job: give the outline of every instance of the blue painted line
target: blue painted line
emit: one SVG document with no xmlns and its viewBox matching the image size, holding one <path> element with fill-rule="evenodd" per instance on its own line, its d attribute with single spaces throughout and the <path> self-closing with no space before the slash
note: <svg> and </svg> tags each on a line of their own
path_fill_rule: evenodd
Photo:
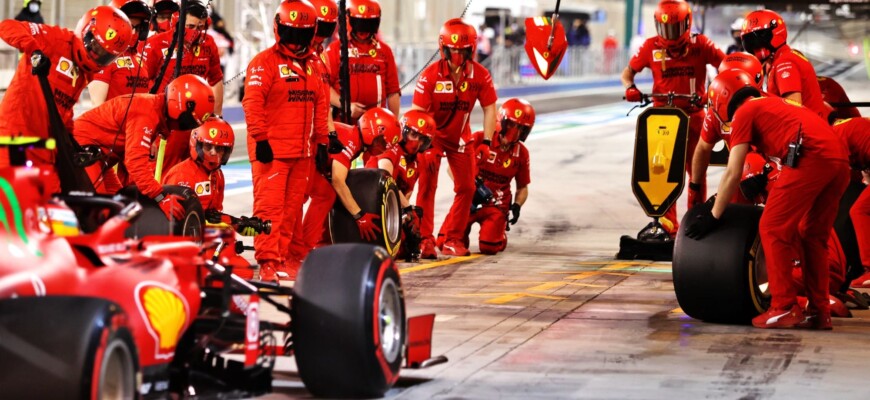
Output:
<svg viewBox="0 0 870 400">
<path fill-rule="evenodd" d="M 505 99 L 515 97 L 520 97 L 548 93 L 557 93 L 588 89 L 610 88 L 622 85 L 620 79 L 606 79 L 598 81 L 585 81 L 577 82 L 544 84 L 508 87 L 497 89 L 497 94 L 500 99 Z M 244 122 L 244 114 L 241 105 L 224 107 L 223 112 L 223 118 L 228 122 L 232 124 Z M 410 107 L 413 99 L 413 91 L 402 96 L 400 104 L 402 109 L 406 109 Z M 652 82 L 650 77 L 636 79 L 637 84 L 648 84 Z"/>
</svg>

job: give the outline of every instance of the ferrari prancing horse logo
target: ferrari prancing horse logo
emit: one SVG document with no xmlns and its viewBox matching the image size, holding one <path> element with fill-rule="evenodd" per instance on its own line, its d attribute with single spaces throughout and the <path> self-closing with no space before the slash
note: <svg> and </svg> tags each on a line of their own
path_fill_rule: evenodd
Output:
<svg viewBox="0 0 870 400">
<path fill-rule="evenodd" d="M 295 21 L 296 20 L 298 16 L 298 12 L 296 11 L 290 11 L 289 16 L 289 17 L 291 21 Z"/>
<path fill-rule="evenodd" d="M 460 91 L 465 92 L 467 90 L 468 86 L 468 81 L 464 82 L 460 85 Z"/>
<path fill-rule="evenodd" d="M 668 21 L 668 16 L 667 14 L 663 14 L 661 17 L 661 22 L 663 23 L 667 23 Z"/>
<path fill-rule="evenodd" d="M 514 114 L 516 119 L 521 117 L 523 113 L 522 110 L 518 110 L 520 109 L 516 110 L 515 110 Z"/>
<path fill-rule="evenodd" d="M 459 35 L 457 34 L 452 34 L 450 38 L 451 38 L 452 43 L 456 44 L 457 43 L 459 39 Z"/>
<path fill-rule="evenodd" d="M 328 14 L 329 8 L 326 6 L 322 6 L 320 9 L 322 15 L 325 16 Z"/>
<path fill-rule="evenodd" d="M 358 8 L 358 10 L 360 14 L 364 14 L 365 13 L 367 8 L 366 7 L 365 5 L 360 5 Z"/>
<path fill-rule="evenodd" d="M 424 127 L 426 123 L 424 119 L 420 118 L 417 122 L 418 127 L 422 128 Z"/>
<path fill-rule="evenodd" d="M 211 128 L 209 131 L 209 136 L 213 139 L 215 139 L 218 133 L 218 130 L 215 128 Z"/>
</svg>

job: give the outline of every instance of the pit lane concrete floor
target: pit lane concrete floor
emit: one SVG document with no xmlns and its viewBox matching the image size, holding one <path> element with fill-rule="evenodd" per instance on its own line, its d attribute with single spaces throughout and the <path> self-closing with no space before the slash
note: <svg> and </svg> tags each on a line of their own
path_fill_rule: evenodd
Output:
<svg viewBox="0 0 870 400">
<path fill-rule="evenodd" d="M 573 398 L 596 399 L 784 399 L 807 398 L 868 399 L 867 368 L 870 355 L 870 311 L 857 311 L 852 319 L 835 319 L 833 332 L 790 330 L 760 330 L 745 326 L 717 325 L 694 320 L 681 313 L 673 292 L 670 263 L 626 262 L 614 260 L 620 234 L 633 235 L 648 222 L 631 193 L 629 185 L 635 116 L 614 118 L 605 122 L 569 123 L 548 127 L 549 121 L 565 121 L 587 112 L 603 114 L 615 107 L 627 112 L 628 106 L 616 104 L 541 117 L 529 145 L 532 161 L 531 193 L 519 223 L 510 231 L 508 250 L 500 255 L 442 259 L 434 263 L 400 263 L 409 315 L 437 312 L 432 353 L 446 355 L 450 362 L 424 370 L 403 370 L 398 385 L 387 394 L 387 398 L 496 399 Z M 298 377 L 293 359 L 284 357 L 278 361 L 274 393 L 263 398 L 275 399 L 311 397 Z M 436 208 L 436 227 L 443 218 L 452 198 L 450 183 L 443 168 Z M 251 194 L 233 194 L 227 200 L 228 212 L 249 213 Z M 711 170 L 711 193 L 718 182 L 718 172 Z"/>
</svg>

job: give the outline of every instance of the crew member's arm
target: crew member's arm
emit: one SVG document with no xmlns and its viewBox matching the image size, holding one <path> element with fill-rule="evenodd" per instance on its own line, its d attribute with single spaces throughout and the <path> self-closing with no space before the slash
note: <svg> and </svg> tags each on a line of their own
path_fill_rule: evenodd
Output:
<svg viewBox="0 0 870 400">
<path fill-rule="evenodd" d="M 516 193 L 515 203 L 519 204 L 521 207 L 525 203 L 528 197 L 529 190 L 527 185 L 517 189 L 517 195 Z"/>
<path fill-rule="evenodd" d="M 88 86 L 88 89 L 93 106 L 96 107 L 104 103 L 106 100 L 109 88 L 108 83 L 98 80 L 91 81 Z"/>
<path fill-rule="evenodd" d="M 628 88 L 635 85 L 634 80 L 636 73 L 630 66 L 626 66 L 622 73 L 621 78 L 622 83 L 624 88 Z"/>
<path fill-rule="evenodd" d="M 692 177 L 690 183 L 701 184 L 706 181 L 706 172 L 709 165 L 714 145 L 715 144 L 709 143 L 704 139 L 700 138 L 694 152 L 691 165 Z"/>
<path fill-rule="evenodd" d="M 389 46 L 385 45 L 383 46 L 385 63 L 386 67 L 384 80 L 385 84 L 385 93 L 387 93 L 387 97 L 386 101 L 387 107 L 393 114 L 400 118 L 400 102 L 401 88 L 399 84 L 398 74 L 395 59 L 392 50 Z"/>
<path fill-rule="evenodd" d="M 210 36 L 206 36 L 206 42 L 202 45 L 207 46 L 212 50 L 208 52 L 209 58 L 208 75 L 206 78 L 208 82 L 212 87 L 215 98 L 214 113 L 218 115 L 223 115 L 222 110 L 222 106 L 224 98 L 224 85 L 223 80 L 224 76 L 221 68 L 219 51 L 215 42 Z"/>
<path fill-rule="evenodd" d="M 214 108 L 214 115 L 223 115 L 222 111 L 222 107 L 224 96 L 224 85 L 223 81 L 220 81 L 212 87 L 215 99 Z"/>
<path fill-rule="evenodd" d="M 797 103 L 802 105 L 802 97 L 801 92 L 797 91 L 794 92 L 784 93 L 782 97 L 785 99 L 791 100 L 797 102 Z"/>
<path fill-rule="evenodd" d="M 257 142 L 261 141 L 268 140 L 268 135 L 266 117 L 266 100 L 271 88 L 273 81 L 273 73 L 272 66 L 268 63 L 263 63 L 261 66 L 257 57 L 248 65 L 248 71 L 261 68 L 258 72 L 246 74 L 246 81 L 245 94 L 242 104 L 249 135 Z"/>
<path fill-rule="evenodd" d="M 333 161 L 332 164 L 332 185 L 338 197 L 345 208 L 351 215 L 356 215 L 362 211 L 361 208 L 355 200 L 349 188 L 346 183 L 346 179 L 348 174 L 349 169 L 339 162 Z"/>
<path fill-rule="evenodd" d="M 385 157 L 378 160 L 378 168 L 385 170 L 388 174 L 392 176 L 394 168 L 393 162 L 388 158 Z M 409 197 L 411 193 L 407 193 L 400 192 L 400 202 L 402 209 L 410 205 Z"/>
<path fill-rule="evenodd" d="M 387 98 L 387 107 L 394 115 L 399 116 L 400 106 L 400 93 L 392 93 Z"/>
<path fill-rule="evenodd" d="M 158 128 L 153 124 L 144 125 L 136 120 L 132 120 L 127 123 L 128 128 L 126 134 L 124 161 L 132 181 L 144 195 L 153 198 L 157 197 L 163 193 L 162 185 L 155 180 L 155 172 L 150 161 L 151 142 L 158 139 L 156 132 Z"/>
<path fill-rule="evenodd" d="M 712 212 L 713 217 L 720 219 L 726 207 L 735 194 L 742 176 L 743 169 L 746 155 L 749 149 L 749 143 L 742 143 L 732 147 L 730 151 L 728 164 L 722 177 Z"/>
<path fill-rule="evenodd" d="M 44 50 L 44 45 L 46 38 L 42 33 L 42 28 L 47 29 L 58 29 L 50 26 L 44 26 L 28 22 L 18 21 L 10 19 L 0 22 L 0 38 L 11 46 L 21 51 L 28 58 L 34 50 Z"/>
</svg>

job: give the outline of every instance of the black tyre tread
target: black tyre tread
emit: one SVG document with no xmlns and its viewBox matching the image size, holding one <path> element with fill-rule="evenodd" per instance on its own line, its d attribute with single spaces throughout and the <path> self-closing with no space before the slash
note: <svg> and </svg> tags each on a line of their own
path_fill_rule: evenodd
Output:
<svg viewBox="0 0 870 400">
<path fill-rule="evenodd" d="M 756 305 L 756 301 L 766 309 L 766 300 L 760 297 L 750 282 L 749 264 L 750 260 L 750 251 L 758 237 L 758 225 L 763 208 L 754 206 L 731 204 L 726 209 L 719 227 L 701 240 L 690 239 L 685 236 L 685 227 L 689 226 L 689 221 L 697 215 L 697 208 L 687 212 L 682 221 L 680 230 L 676 238 L 672 268 L 674 288 L 679 305 L 687 315 L 693 318 L 709 322 L 728 323 L 747 323 L 762 311 Z"/>
<path fill-rule="evenodd" d="M 401 290 L 398 272 L 392 262 L 384 249 L 366 244 L 340 244 L 313 250 L 304 262 L 294 288 L 295 294 L 292 299 L 294 351 L 300 375 L 308 390 L 316 396 L 339 398 L 381 397 L 391 386 L 380 367 L 375 354 L 372 312 L 374 290 L 380 270 L 385 265 L 384 277 L 392 277 Z M 401 355 L 390 366 L 393 375 L 397 375 L 402 361 Z M 402 321 L 405 319 L 404 301 L 401 297 Z"/>
<path fill-rule="evenodd" d="M 126 236 L 130 238 L 140 238 L 151 235 L 164 235 L 183 236 L 184 223 L 176 222 L 170 223 L 166 216 L 154 200 L 141 194 L 134 185 L 123 189 L 120 193 L 125 196 L 140 203 L 143 208 L 141 215 L 136 219 L 131 227 L 127 229 Z M 185 211 L 185 219 L 190 218 L 192 213 L 202 222 L 204 218 L 204 212 L 201 204 L 193 190 L 182 186 L 164 185 L 164 191 L 169 194 L 174 194 L 183 197 L 182 205 Z"/>
<path fill-rule="evenodd" d="M 361 239 L 357 225 L 351 214 L 346 210 L 341 201 L 337 199 L 330 214 L 330 232 L 333 243 L 369 243 L 387 248 L 394 257 L 401 243 L 401 235 L 394 241 L 389 244 L 383 234 L 385 221 L 382 214 L 382 204 L 386 194 L 393 196 L 398 196 L 397 186 L 385 171 L 377 168 L 357 168 L 349 171 L 346 182 L 352 194 L 364 213 L 374 213 L 381 216 L 381 226 L 382 232 L 375 241 L 369 242 Z"/>
<path fill-rule="evenodd" d="M 3 389 L 3 398 L 90 398 L 90 392 L 95 351 L 99 344 L 101 334 L 105 326 L 111 326 L 111 317 L 124 311 L 116 304 L 103 299 L 83 297 L 50 296 L 46 297 L 25 297 L 0 301 L 0 339 L 5 345 L 0 348 L 0 385 Z M 134 370 L 138 365 L 138 354 L 129 332 L 123 328 L 109 334 L 126 342 L 133 358 Z"/>
</svg>

